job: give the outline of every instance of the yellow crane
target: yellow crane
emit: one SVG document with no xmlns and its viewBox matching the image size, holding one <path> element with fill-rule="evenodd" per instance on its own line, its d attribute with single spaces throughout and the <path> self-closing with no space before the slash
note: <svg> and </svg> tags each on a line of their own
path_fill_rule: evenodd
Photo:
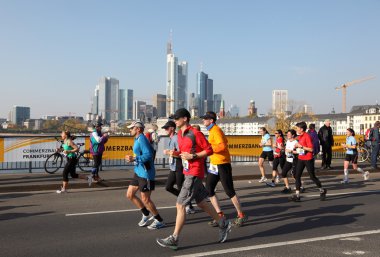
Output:
<svg viewBox="0 0 380 257">
<path fill-rule="evenodd" d="M 344 84 L 340 86 L 335 88 L 337 90 L 342 90 L 342 113 L 346 113 L 346 101 L 347 87 L 369 80 L 373 79 L 376 77 L 374 76 L 369 76 L 364 78 L 355 80 L 345 83 Z"/>
</svg>

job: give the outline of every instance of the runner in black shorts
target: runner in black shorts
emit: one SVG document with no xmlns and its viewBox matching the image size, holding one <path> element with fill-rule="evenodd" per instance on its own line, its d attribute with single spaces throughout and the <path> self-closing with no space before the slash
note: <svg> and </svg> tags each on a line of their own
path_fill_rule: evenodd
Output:
<svg viewBox="0 0 380 257">
<path fill-rule="evenodd" d="M 263 165 L 265 160 L 268 159 L 269 162 L 271 166 L 274 159 L 272 147 L 272 142 L 271 137 L 269 133 L 264 126 L 259 129 L 259 133 L 263 136 L 259 145 L 263 148 L 263 150 L 260 156 L 258 165 L 261 173 L 261 178 L 258 182 L 263 183 L 267 181 L 267 179 L 265 173 L 264 165 Z"/>
<path fill-rule="evenodd" d="M 285 163 L 284 144 L 285 141 L 284 136 L 282 130 L 279 130 L 281 129 L 275 131 L 275 141 L 273 145 L 274 152 L 273 150 L 274 157 L 272 171 L 272 181 L 268 183 L 268 181 L 266 184 L 271 187 L 275 187 L 276 183 L 280 183 L 280 179 L 278 170 L 278 166 L 280 166 L 282 170 L 283 168 Z"/>
</svg>

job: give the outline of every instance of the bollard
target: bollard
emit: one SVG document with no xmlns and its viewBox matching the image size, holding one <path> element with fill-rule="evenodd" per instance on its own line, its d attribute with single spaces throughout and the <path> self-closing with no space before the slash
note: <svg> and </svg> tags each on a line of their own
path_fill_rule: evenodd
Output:
<svg viewBox="0 0 380 257">
<path fill-rule="evenodd" d="M 29 161 L 29 173 L 32 173 L 32 161 Z"/>
<path fill-rule="evenodd" d="M 165 167 L 165 158 L 163 158 L 163 165 L 162 165 L 164 169 Z"/>
</svg>

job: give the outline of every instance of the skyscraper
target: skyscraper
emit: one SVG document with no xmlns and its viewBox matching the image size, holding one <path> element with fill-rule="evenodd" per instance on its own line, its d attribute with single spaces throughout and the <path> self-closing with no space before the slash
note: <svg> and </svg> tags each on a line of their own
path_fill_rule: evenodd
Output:
<svg viewBox="0 0 380 257">
<path fill-rule="evenodd" d="M 153 104 L 155 108 L 156 106 L 157 112 L 157 117 L 166 117 L 166 95 L 158 94 L 154 96 L 153 97 Z"/>
<path fill-rule="evenodd" d="M 288 111 L 288 90 L 273 90 L 272 93 L 272 113 L 276 115 L 277 114 L 284 113 Z"/>
<path fill-rule="evenodd" d="M 11 123 L 20 126 L 22 126 L 24 121 L 25 121 L 28 119 L 30 119 L 30 107 L 25 107 L 14 105 L 16 106 L 13 106 L 9 114 L 9 119 Z"/>
<path fill-rule="evenodd" d="M 115 120 L 119 120 L 119 80 L 109 77 L 103 77 L 99 79 L 98 88 L 98 114 L 108 121 Z"/>
<path fill-rule="evenodd" d="M 133 118 L 135 120 L 140 120 L 144 122 L 145 122 L 146 113 L 146 102 L 144 101 L 135 100 L 134 102 L 133 113 L 134 113 Z"/>
<path fill-rule="evenodd" d="M 221 107 L 222 101 L 222 94 L 214 94 L 214 106 L 213 111 L 217 113 L 218 112 L 219 112 Z M 223 108 L 224 110 L 224 105 Z"/>
<path fill-rule="evenodd" d="M 133 90 L 129 89 L 125 90 L 126 89 L 120 89 L 119 92 L 119 120 L 121 121 L 132 120 L 133 116 Z"/>
<path fill-rule="evenodd" d="M 198 112 L 201 116 L 202 115 L 207 111 L 215 111 L 214 109 L 214 105 L 213 84 L 213 80 L 209 78 L 207 74 L 202 71 L 197 73 L 197 85 L 196 92 L 199 103 L 198 104 Z"/>
<path fill-rule="evenodd" d="M 166 116 L 169 116 L 174 113 L 176 109 L 183 108 L 187 108 L 187 89 L 188 71 L 188 67 L 187 62 L 183 61 L 183 62 L 178 63 L 178 58 L 173 54 L 172 49 L 172 44 L 170 39 L 167 46 L 167 78 L 166 93 L 167 101 L 166 112 Z"/>
</svg>

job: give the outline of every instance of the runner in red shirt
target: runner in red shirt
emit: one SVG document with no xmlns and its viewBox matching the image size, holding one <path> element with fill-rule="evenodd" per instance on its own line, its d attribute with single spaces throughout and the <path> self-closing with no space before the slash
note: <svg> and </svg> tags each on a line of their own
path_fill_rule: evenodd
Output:
<svg viewBox="0 0 380 257">
<path fill-rule="evenodd" d="M 315 184 L 316 184 L 320 191 L 320 199 L 321 201 L 325 200 L 327 190 L 323 188 L 320 181 L 315 175 L 314 161 L 313 150 L 313 144 L 311 136 L 306 132 L 307 126 L 305 122 L 300 122 L 296 124 L 296 130 L 298 135 L 298 142 L 296 145 L 296 149 L 298 153 L 298 161 L 296 167 L 296 172 L 295 176 L 296 182 L 296 194 L 289 199 L 292 201 L 299 202 L 300 200 L 301 177 L 304 169 L 306 167 L 310 177 Z"/>
<path fill-rule="evenodd" d="M 207 156 L 213 153 L 212 147 L 201 132 L 195 129 L 189 124 L 191 115 L 184 107 L 176 111 L 173 118 L 174 118 L 176 125 L 180 130 L 178 133 L 178 138 L 179 152 L 172 151 L 171 155 L 181 157 L 183 163 L 185 179 L 177 199 L 176 208 L 177 206 L 177 212 L 175 228 L 173 234 L 166 238 L 156 240 L 159 245 L 163 247 L 168 247 L 175 250 L 178 246 L 178 237 L 185 223 L 185 217 L 186 215 L 185 206 L 194 199 L 199 207 L 218 222 L 219 230 L 219 242 L 222 243 L 227 239 L 228 234 L 231 230 L 232 225 L 230 221 L 218 215 L 216 211 L 209 202 L 207 202 L 208 193 L 202 182 L 204 176 L 205 168 L 204 161 Z"/>
</svg>

